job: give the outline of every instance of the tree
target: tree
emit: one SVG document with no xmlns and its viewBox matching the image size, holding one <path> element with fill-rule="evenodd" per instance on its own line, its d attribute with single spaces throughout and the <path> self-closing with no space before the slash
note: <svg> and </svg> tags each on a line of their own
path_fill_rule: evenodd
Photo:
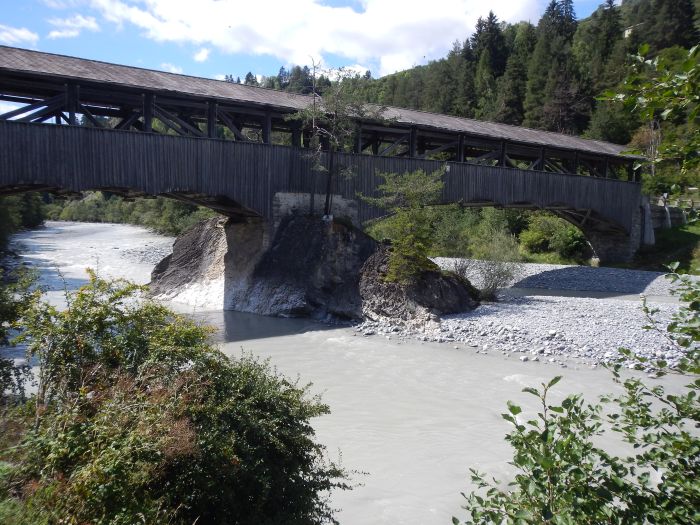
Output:
<svg viewBox="0 0 700 525">
<path fill-rule="evenodd" d="M 404 282 L 411 281 L 424 270 L 433 269 L 433 265 L 427 258 L 432 238 L 432 230 L 427 207 L 438 202 L 442 192 L 444 168 L 430 173 L 420 170 L 402 173 L 379 173 L 384 182 L 377 187 L 379 197 L 360 196 L 360 198 L 369 204 L 393 213 L 389 227 L 391 231 L 389 238 L 393 239 L 387 275 L 387 281 Z"/>
<path fill-rule="evenodd" d="M 572 41 L 577 25 L 572 2 L 568 0 L 552 0 L 539 23 L 537 41 L 530 64 L 525 102 L 525 125 L 553 131 L 573 133 L 584 128 L 583 124 L 587 117 L 586 93 L 582 88 L 572 52 Z"/>
<path fill-rule="evenodd" d="M 496 79 L 503 75 L 506 66 L 507 56 L 506 42 L 498 20 L 492 10 L 486 19 L 479 18 L 477 22 L 475 32 L 471 39 L 471 44 L 476 60 L 476 67 L 474 81 L 475 96 L 477 101 L 476 118 L 491 119 L 495 111 L 496 93 Z"/>
<path fill-rule="evenodd" d="M 513 50 L 508 60 L 504 75 L 498 81 L 498 96 L 493 117 L 495 121 L 516 125 L 522 124 L 524 116 L 524 110 L 523 105 L 526 93 L 527 79 L 527 66 L 536 42 L 536 34 L 535 29 L 531 24 L 523 22 L 519 24 L 515 38 Z"/>
<path fill-rule="evenodd" d="M 698 32 L 693 24 L 694 6 L 692 0 L 654 0 L 652 4 L 652 25 L 644 34 L 646 41 L 650 43 L 650 50 L 656 52 L 676 45 L 681 47 L 690 48 L 698 43 Z"/>
<path fill-rule="evenodd" d="M 676 68 L 673 63 L 661 57 L 650 59 L 646 57 L 650 49 L 649 46 L 643 46 L 635 58 L 636 66 L 635 71 L 625 79 L 620 93 L 610 92 L 605 94 L 605 99 L 622 102 L 628 110 L 636 114 L 644 121 L 652 124 L 657 121 L 684 122 L 690 132 L 679 141 L 662 140 L 656 157 L 651 162 L 677 161 L 683 173 L 700 165 L 700 134 L 698 130 L 700 123 L 700 46 L 694 47 L 688 51 L 684 61 Z"/>
<path fill-rule="evenodd" d="M 288 118 L 300 122 L 303 127 L 311 130 L 310 155 L 313 161 L 313 170 L 327 172 L 326 195 L 323 214 L 330 217 L 332 209 L 332 178 L 339 173 L 336 164 L 336 152 L 344 150 L 351 145 L 351 139 L 356 132 L 358 119 L 369 118 L 381 121 L 383 108 L 365 104 L 358 96 L 350 79 L 357 77 L 355 73 L 343 68 L 327 73 L 337 79 L 328 85 L 321 96 L 317 88 L 317 65 L 313 62 L 312 102 Z M 323 163 L 323 150 L 327 151 L 327 167 Z M 348 168 L 344 174 L 349 175 Z"/>
<path fill-rule="evenodd" d="M 259 86 L 259 83 L 256 76 L 251 72 L 250 71 L 245 75 L 244 84 L 246 85 L 255 86 Z"/>
</svg>

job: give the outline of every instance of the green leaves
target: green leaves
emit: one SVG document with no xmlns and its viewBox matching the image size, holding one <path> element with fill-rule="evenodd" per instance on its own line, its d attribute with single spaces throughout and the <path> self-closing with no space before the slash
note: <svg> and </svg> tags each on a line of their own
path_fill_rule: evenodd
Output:
<svg viewBox="0 0 700 525">
<path fill-rule="evenodd" d="M 343 469 L 326 460 L 323 446 L 315 442 L 310 419 L 328 413 L 328 407 L 307 393 L 309 389 L 279 375 L 266 364 L 247 357 L 231 361 L 209 342 L 211 331 L 152 302 L 138 300 L 142 288 L 126 281 L 105 281 L 92 274 L 90 283 L 67 297 L 68 308 L 60 312 L 35 298 L 18 321 L 33 354 L 41 360 L 39 392 L 32 413 L 35 429 L 25 431 L 13 458 L 13 483 L 22 499 L 11 499 L 23 509 L 40 509 L 40 516 L 30 523 L 94 523 L 120 525 L 139 523 L 318 523 L 331 521 L 333 514 L 325 495 L 334 488 L 347 488 Z"/>
<path fill-rule="evenodd" d="M 547 385 L 547 389 L 549 389 L 557 384 L 561 381 L 562 377 L 563 376 L 555 376 Z"/>
<path fill-rule="evenodd" d="M 442 193 L 444 168 L 430 173 L 420 170 L 402 173 L 379 173 L 384 182 L 377 187 L 379 197 L 358 196 L 364 201 L 371 205 L 393 212 L 391 220 L 392 238 L 392 249 L 389 256 L 389 269 L 386 277 L 387 281 L 407 282 L 426 270 L 435 268 L 427 257 L 431 245 L 433 230 L 427 206 L 436 202 Z"/>
</svg>

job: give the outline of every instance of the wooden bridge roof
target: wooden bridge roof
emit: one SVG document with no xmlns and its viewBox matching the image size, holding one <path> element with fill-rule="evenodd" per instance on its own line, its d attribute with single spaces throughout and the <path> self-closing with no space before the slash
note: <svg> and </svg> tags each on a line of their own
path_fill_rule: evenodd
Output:
<svg viewBox="0 0 700 525">
<path fill-rule="evenodd" d="M 172 95 L 211 99 L 271 109 L 284 113 L 293 112 L 307 106 L 311 100 L 310 96 L 296 94 L 216 80 L 152 70 L 5 46 L 0 46 L 0 72 L 11 73 L 114 86 L 121 88 L 145 90 Z M 629 158 L 634 156 L 621 154 L 626 150 L 625 146 L 568 135 L 514 126 L 395 107 L 386 107 L 383 116 L 392 120 L 392 126 L 403 125 L 449 133 L 462 134 L 496 140 L 504 140 L 540 147 L 547 147 L 584 152 L 596 155 Z"/>
</svg>

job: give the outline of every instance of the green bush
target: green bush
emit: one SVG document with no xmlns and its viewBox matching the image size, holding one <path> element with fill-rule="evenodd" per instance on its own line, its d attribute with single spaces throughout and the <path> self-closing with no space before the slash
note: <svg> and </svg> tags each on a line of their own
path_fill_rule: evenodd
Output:
<svg viewBox="0 0 700 525">
<path fill-rule="evenodd" d="M 46 208 L 47 219 L 86 222 L 126 223 L 144 226 L 158 233 L 169 235 L 177 235 L 189 229 L 202 220 L 216 216 L 213 210 L 184 203 L 171 199 L 160 197 L 154 199 L 144 198 L 128 201 L 119 196 L 98 192 L 86 192 L 81 199 L 56 200 Z"/>
<path fill-rule="evenodd" d="M 39 194 L 33 193 L 25 193 L 18 195 L 0 197 L 0 251 L 5 248 L 10 235 L 20 230 L 27 228 L 33 228 L 38 226 L 44 221 L 43 203 Z"/>
<path fill-rule="evenodd" d="M 231 360 L 209 344 L 210 331 L 152 302 L 137 300 L 142 288 L 123 281 L 105 282 L 92 275 L 89 284 L 67 297 L 68 307 L 61 312 L 35 298 L 19 321 L 30 353 L 41 361 L 38 392 L 33 402 L 33 426 L 25 432 L 18 446 L 0 456 L 12 464 L 11 473 L 2 475 L 7 495 L 0 505 L 0 522 L 35 523 L 157 524 L 226 523 L 321 523 L 333 521 L 326 495 L 334 488 L 345 488 L 343 471 L 325 458 L 324 448 L 315 441 L 310 419 L 328 413 L 328 407 L 309 395 L 308 389 L 279 375 L 266 364 L 249 357 Z"/>
<path fill-rule="evenodd" d="M 553 252 L 565 259 L 581 259 L 585 258 L 588 248 L 587 242 L 582 232 L 564 220 L 549 214 L 533 214 L 530 218 L 528 227 L 520 235 L 519 240 L 524 249 L 532 253 L 540 253 Z"/>
</svg>

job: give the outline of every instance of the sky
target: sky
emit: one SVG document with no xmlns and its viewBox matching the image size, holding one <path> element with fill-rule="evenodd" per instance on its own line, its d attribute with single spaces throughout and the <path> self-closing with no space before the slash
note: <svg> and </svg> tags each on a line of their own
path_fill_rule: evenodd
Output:
<svg viewBox="0 0 700 525">
<path fill-rule="evenodd" d="M 369 70 L 375 78 L 446 56 L 455 40 L 463 41 L 470 35 L 478 18 L 493 10 L 499 19 L 511 22 L 526 20 L 536 23 L 549 0 L 332 0 L 0 0 L 0 44 L 184 74 L 221 79 L 227 74 L 243 78 L 249 71 L 256 75 L 276 75 L 281 67 L 316 62 L 330 68 L 347 67 L 362 72 Z M 579 19 L 588 16 L 603 0 L 573 2 Z"/>
</svg>

